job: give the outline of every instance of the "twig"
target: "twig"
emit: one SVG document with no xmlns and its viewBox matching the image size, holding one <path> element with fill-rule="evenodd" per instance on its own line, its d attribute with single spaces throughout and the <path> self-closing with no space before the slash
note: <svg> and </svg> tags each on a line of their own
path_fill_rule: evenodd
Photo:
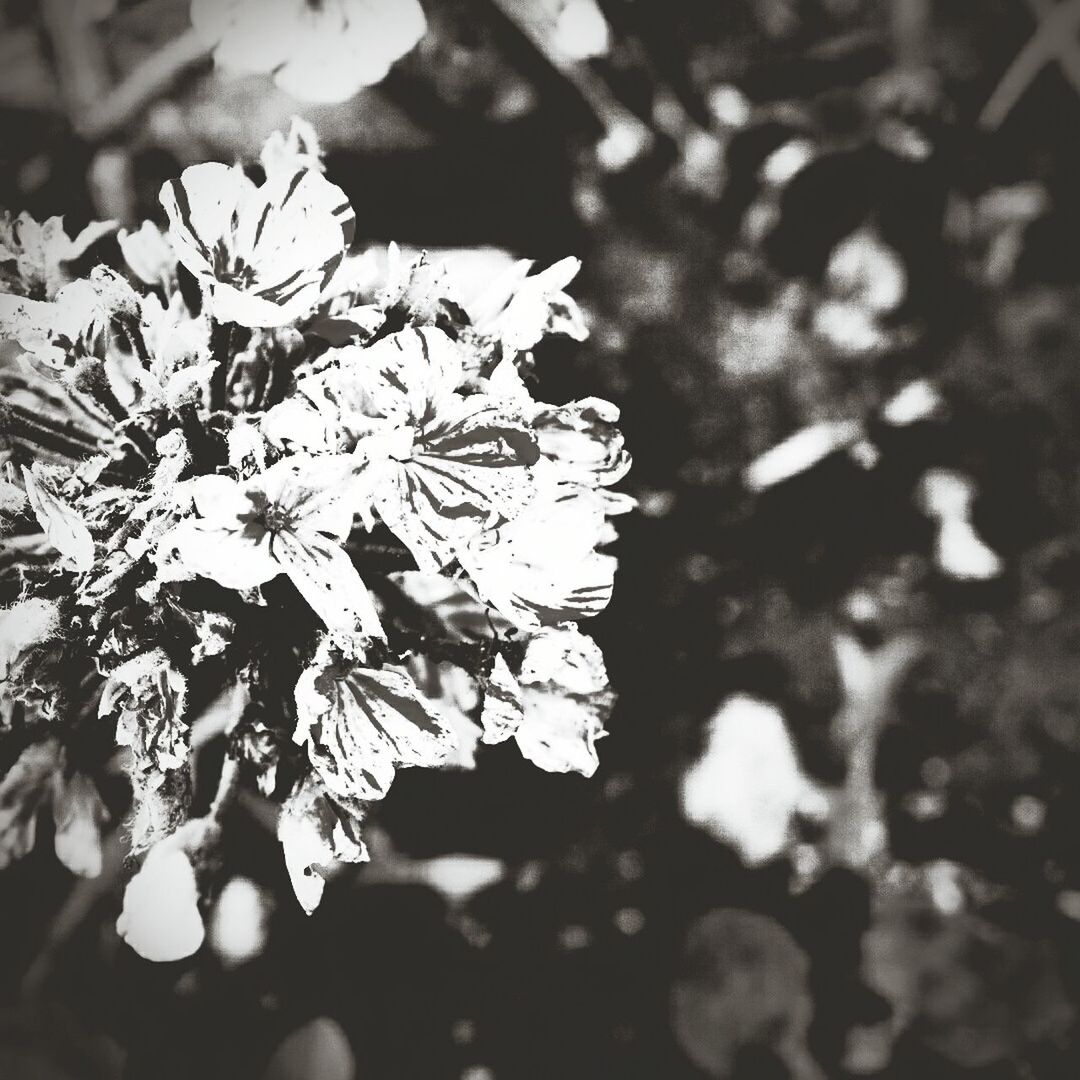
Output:
<svg viewBox="0 0 1080 1080">
<path fill-rule="evenodd" d="M 610 171 L 619 171 L 639 159 L 651 149 L 656 140 L 656 131 L 621 102 L 594 69 L 584 62 L 568 60 L 558 53 L 547 36 L 530 23 L 520 6 L 507 0 L 488 0 L 517 33 L 530 44 L 549 69 L 557 73 L 573 91 L 605 135 L 600 147 L 607 143 L 606 155 Z"/>
<path fill-rule="evenodd" d="M 217 790 L 209 811 L 207 817 L 215 822 L 220 823 L 238 788 L 240 773 L 239 761 L 231 756 L 226 756 L 223 762 Z"/>
<path fill-rule="evenodd" d="M 62 95 L 73 124 L 78 126 L 78 118 L 108 93 L 110 84 L 108 68 L 101 41 L 89 5 L 74 3 L 70 0 L 43 0 L 42 17 L 51 40 Z"/>
<path fill-rule="evenodd" d="M 890 12 L 891 18 L 891 33 L 896 67 L 909 71 L 923 69 L 927 63 L 929 47 L 929 32 L 931 17 L 929 0 L 893 0 Z"/>
<path fill-rule="evenodd" d="M 192 30 L 188 30 L 168 43 L 133 69 L 122 83 L 93 103 L 76 122 L 77 130 L 82 137 L 91 142 L 100 142 L 117 133 L 138 118 L 149 105 L 165 93 L 189 69 L 207 58 L 210 51 Z"/>
<path fill-rule="evenodd" d="M 23 997 L 29 1000 L 40 994 L 45 987 L 62 950 L 90 914 L 100 898 L 112 890 L 121 877 L 126 849 L 124 830 L 117 828 L 103 840 L 103 860 L 101 873 L 96 878 L 81 878 L 76 881 L 63 904 L 51 922 L 43 945 L 24 976 L 21 988 Z"/>
<path fill-rule="evenodd" d="M 1056 5 L 1051 0 L 1026 0 L 1039 22 L 1038 29 L 1013 60 L 983 108 L 978 120 L 978 125 L 988 130 L 998 129 L 1045 65 L 1053 60 L 1057 60 L 1063 74 L 1080 94 L 1080 49 L 1075 41 L 1080 25 L 1080 1 L 1066 0 Z"/>
</svg>

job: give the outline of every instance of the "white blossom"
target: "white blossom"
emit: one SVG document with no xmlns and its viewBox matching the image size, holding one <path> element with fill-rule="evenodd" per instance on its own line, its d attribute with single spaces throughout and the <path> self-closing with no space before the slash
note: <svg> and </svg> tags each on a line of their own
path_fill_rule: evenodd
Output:
<svg viewBox="0 0 1080 1080">
<path fill-rule="evenodd" d="M 208 289 L 211 312 L 218 320 L 253 327 L 283 326 L 311 311 L 353 239 L 354 214 L 343 192 L 315 171 L 271 175 L 259 188 L 237 167 L 209 163 L 187 167 L 179 179 L 167 182 L 161 189 L 161 200 L 170 221 L 170 238 L 180 261 Z"/>
</svg>

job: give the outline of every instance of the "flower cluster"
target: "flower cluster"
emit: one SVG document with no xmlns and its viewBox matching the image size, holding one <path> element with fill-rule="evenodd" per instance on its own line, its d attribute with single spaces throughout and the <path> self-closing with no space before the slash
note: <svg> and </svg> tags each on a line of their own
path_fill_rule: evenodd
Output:
<svg viewBox="0 0 1080 1080">
<path fill-rule="evenodd" d="M 400 252 L 351 254 L 354 214 L 342 192 L 322 175 L 315 135 L 300 122 L 266 144 L 261 185 L 238 167 L 196 164 L 161 190 L 167 233 L 148 223 L 131 232 L 105 226 L 73 242 L 58 222 L 5 221 L 1 307 L 0 593 L 0 663 L 0 863 L 28 850 L 39 808 L 52 807 L 60 858 L 80 873 L 100 867 L 102 823 L 125 813 L 98 793 L 97 781 L 118 761 L 129 778 L 133 802 L 124 834 L 144 863 L 129 888 L 119 928 L 135 948 L 154 959 L 187 955 L 202 942 L 199 890 L 231 791 L 243 784 L 280 807 L 278 834 L 298 899 L 310 913 L 334 864 L 367 858 L 360 825 L 369 805 L 385 796 L 399 768 L 468 767 L 482 745 L 512 740 L 540 768 L 591 775 L 612 700 L 600 651 L 575 625 L 605 607 L 613 589 L 612 519 L 633 501 L 609 490 L 629 468 L 613 405 L 598 398 L 546 405 L 530 395 L 534 346 L 550 333 L 584 337 L 582 315 L 564 290 L 579 267 L 571 258 L 540 273 L 499 253 L 441 265 Z M 216 739 L 229 749 L 214 804 L 193 779 L 197 750 Z M 104 238 L 113 256 L 80 278 L 65 272 L 73 255 Z"/>
</svg>

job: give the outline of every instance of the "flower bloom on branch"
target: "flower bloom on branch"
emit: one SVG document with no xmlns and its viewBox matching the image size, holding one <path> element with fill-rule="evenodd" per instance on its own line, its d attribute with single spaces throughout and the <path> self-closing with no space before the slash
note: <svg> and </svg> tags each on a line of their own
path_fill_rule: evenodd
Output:
<svg viewBox="0 0 1080 1080">
<path fill-rule="evenodd" d="M 346 259 L 354 218 L 340 190 L 324 177 L 316 133 L 300 119 L 263 148 L 263 185 L 222 164 L 195 165 L 161 190 L 169 229 L 94 227 L 68 242 L 58 224 L 0 218 L 0 426 L 0 515 L 5 531 L 0 583 L 0 740 L 29 736 L 29 745 L 0 746 L 15 764 L 0 782 L 0 865 L 29 851 L 40 811 L 52 810 L 58 857 L 77 874 L 101 867 L 103 806 L 93 779 L 120 761 L 132 796 L 117 838 L 141 865 L 127 887 L 118 932 L 144 958 L 174 961 L 200 948 L 227 803 L 242 785 L 261 816 L 277 815 L 277 835 L 297 901 L 310 914 L 337 869 L 369 859 L 361 831 L 402 768 L 471 769 L 490 744 L 511 740 L 542 770 L 592 775 L 613 699 L 599 649 L 574 625 L 608 605 L 615 575 L 613 518 L 633 505 L 611 489 L 629 467 L 614 404 L 593 397 L 555 406 L 533 399 L 546 336 L 584 337 L 586 320 L 566 290 L 580 265 L 571 258 L 533 274 L 531 262 L 498 252 L 446 264 L 393 251 L 386 275 Z M 280 28 L 289 4 L 195 5 L 221 27 L 220 54 L 240 47 L 228 37 L 249 18 Z M 229 747 L 217 795 L 206 817 L 191 817 L 210 742 Z M 490 865 L 459 877 L 448 862 L 441 873 L 415 878 L 461 900 L 493 879 Z M 297 16 L 319 26 L 350 12 L 350 32 L 381 5 L 327 3 Z M 201 285 L 201 304 L 182 285 L 181 264 Z M 407 20 L 408 4 L 396 2 L 377 18 Z M 72 277 L 90 251 L 111 260 Z M 291 64 L 280 55 L 269 64 L 284 79 Z"/>
<path fill-rule="evenodd" d="M 186 168 L 179 179 L 166 182 L 161 191 L 161 200 L 169 220 L 169 235 L 180 262 L 207 288 L 211 311 L 217 320 L 252 327 L 282 326 L 306 314 L 313 307 L 341 261 L 353 237 L 355 216 L 343 192 L 314 170 L 274 175 L 258 187 L 237 167 L 208 163 Z"/>
<path fill-rule="evenodd" d="M 191 15 L 195 32 L 206 45 L 213 48 L 215 61 L 221 68 L 238 73 L 272 73 L 279 88 L 300 100 L 327 103 L 346 101 L 364 87 L 380 82 L 394 63 L 417 44 L 426 31 L 426 20 L 418 0 L 192 0 Z"/>
</svg>

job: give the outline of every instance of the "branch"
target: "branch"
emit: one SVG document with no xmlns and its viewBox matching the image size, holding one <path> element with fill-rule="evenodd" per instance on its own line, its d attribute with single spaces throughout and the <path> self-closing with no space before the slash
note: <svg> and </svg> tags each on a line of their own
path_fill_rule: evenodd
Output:
<svg viewBox="0 0 1080 1080">
<path fill-rule="evenodd" d="M 94 101 L 76 120 L 76 129 L 83 138 L 92 142 L 104 141 L 132 123 L 156 100 L 169 90 L 186 71 L 205 60 L 211 51 L 202 43 L 193 30 L 187 30 L 134 68 L 120 85 Z"/>
<path fill-rule="evenodd" d="M 1059 5 L 1050 0 L 1026 0 L 1039 22 L 1035 33 L 1013 60 L 983 108 L 978 120 L 979 127 L 995 131 L 1007 117 L 1043 67 L 1052 60 L 1058 60 L 1062 73 L 1080 94 L 1080 56 L 1075 39 L 1080 26 L 1080 4 L 1075 0 L 1064 0 Z"/>
</svg>

